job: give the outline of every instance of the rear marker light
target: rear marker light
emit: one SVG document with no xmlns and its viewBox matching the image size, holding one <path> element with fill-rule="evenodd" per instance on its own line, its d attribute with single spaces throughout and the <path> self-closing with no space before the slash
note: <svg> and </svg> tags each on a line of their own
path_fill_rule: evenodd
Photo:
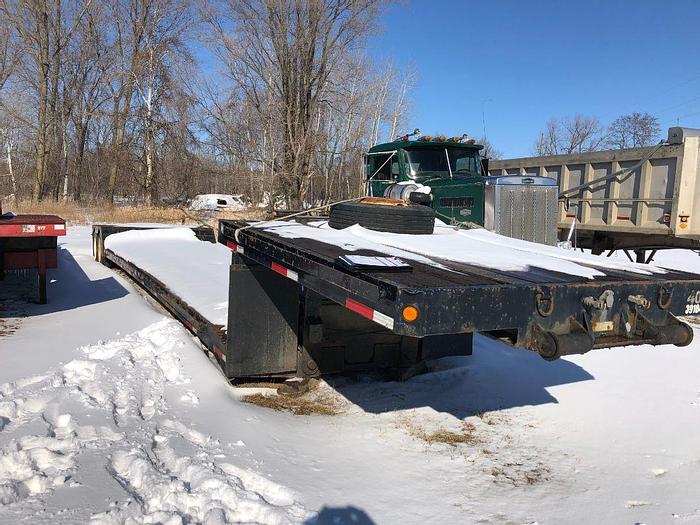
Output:
<svg viewBox="0 0 700 525">
<path fill-rule="evenodd" d="M 403 319 L 407 322 L 412 322 L 418 319 L 419 315 L 419 311 L 414 305 L 409 305 L 404 308 L 402 312 Z"/>
<path fill-rule="evenodd" d="M 215 355 L 216 355 L 220 358 L 225 362 L 226 362 L 226 357 L 224 353 L 215 345 L 214 345 L 212 349 Z"/>
</svg>

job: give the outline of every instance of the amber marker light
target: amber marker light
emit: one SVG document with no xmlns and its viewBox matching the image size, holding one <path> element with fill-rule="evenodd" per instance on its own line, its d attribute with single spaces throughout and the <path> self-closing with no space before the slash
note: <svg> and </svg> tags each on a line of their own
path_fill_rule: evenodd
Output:
<svg viewBox="0 0 700 525">
<path fill-rule="evenodd" d="M 410 305 L 403 308 L 402 313 L 403 319 L 407 322 L 413 322 L 418 319 L 419 315 L 419 311 L 414 305 Z"/>
</svg>

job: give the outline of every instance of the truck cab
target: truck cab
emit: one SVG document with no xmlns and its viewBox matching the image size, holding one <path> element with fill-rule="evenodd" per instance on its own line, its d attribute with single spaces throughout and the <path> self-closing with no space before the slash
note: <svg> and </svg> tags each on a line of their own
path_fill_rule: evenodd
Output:
<svg viewBox="0 0 700 525">
<path fill-rule="evenodd" d="M 558 185 L 556 179 L 540 176 L 488 176 L 488 160 L 480 156 L 483 146 L 466 136 L 449 138 L 424 136 L 411 140 L 420 131 L 416 130 L 413 134 L 400 137 L 394 141 L 373 146 L 365 156 L 365 169 L 367 180 L 367 191 L 370 196 L 396 198 L 429 206 L 435 210 L 436 217 L 446 223 L 476 224 L 506 236 L 551 245 L 557 242 Z M 425 194 L 416 196 L 415 192 Z"/>
<path fill-rule="evenodd" d="M 373 196 L 384 196 L 387 191 L 391 191 L 392 185 L 400 184 L 408 189 L 417 186 L 430 186 L 433 197 L 431 204 L 437 215 L 444 223 L 453 220 L 474 222 L 483 225 L 484 215 L 484 184 L 485 180 L 481 157 L 479 153 L 483 146 L 461 138 L 429 137 L 423 136 L 416 140 L 410 140 L 405 136 L 396 141 L 373 146 L 366 156 L 365 166 L 368 182 L 368 193 Z"/>
</svg>

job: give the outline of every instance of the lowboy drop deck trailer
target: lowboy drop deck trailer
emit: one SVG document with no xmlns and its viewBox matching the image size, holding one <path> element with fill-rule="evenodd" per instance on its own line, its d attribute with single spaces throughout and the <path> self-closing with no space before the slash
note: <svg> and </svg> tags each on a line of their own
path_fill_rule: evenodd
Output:
<svg viewBox="0 0 700 525">
<path fill-rule="evenodd" d="M 341 247 L 307 238 L 286 238 L 269 229 L 247 228 L 248 223 L 220 220 L 218 240 L 232 250 L 228 298 L 228 330 L 214 326 L 192 312 L 159 281 L 108 250 L 103 250 L 103 260 L 118 266 L 163 303 L 213 352 L 229 379 L 300 376 L 305 377 L 351 370 L 384 369 L 401 378 L 426 359 L 451 355 L 471 355 L 473 332 L 481 332 L 516 346 L 536 351 L 546 359 L 586 352 L 594 348 L 646 344 L 689 345 L 693 336 L 692 329 L 675 316 L 686 314 L 700 298 L 700 275 L 675 272 L 648 275 L 597 267 L 606 274 L 593 280 L 539 268 L 519 272 L 503 271 L 433 258 L 436 265 L 410 261 L 411 271 L 354 270 L 339 262 L 338 257 L 349 253 Z M 388 255 L 360 249 L 352 255 Z"/>
</svg>

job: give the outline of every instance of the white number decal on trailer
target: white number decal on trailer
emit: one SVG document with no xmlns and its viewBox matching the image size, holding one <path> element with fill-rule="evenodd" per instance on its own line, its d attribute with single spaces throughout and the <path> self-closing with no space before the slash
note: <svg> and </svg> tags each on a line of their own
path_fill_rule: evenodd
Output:
<svg viewBox="0 0 700 525">
<path fill-rule="evenodd" d="M 693 292 L 691 292 L 687 299 L 687 302 L 685 310 L 686 315 L 696 314 L 700 314 L 700 290 Z"/>
</svg>

